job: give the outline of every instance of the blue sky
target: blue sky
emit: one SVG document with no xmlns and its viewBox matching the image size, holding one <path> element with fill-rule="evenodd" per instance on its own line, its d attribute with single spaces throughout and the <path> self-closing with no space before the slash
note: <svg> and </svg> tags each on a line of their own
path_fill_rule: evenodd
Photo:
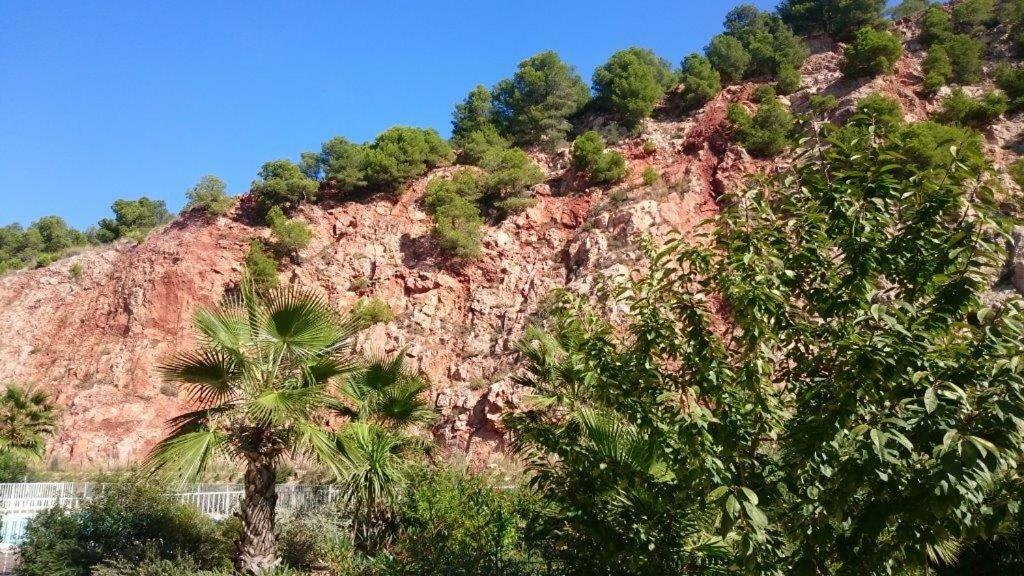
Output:
<svg viewBox="0 0 1024 576">
<path fill-rule="evenodd" d="M 469 2 L 463 1 L 311 2 L 121 2 L 0 0 L 0 225 L 17 220 L 25 224 L 43 215 L 58 214 L 79 228 L 108 215 L 112 200 L 146 195 L 165 200 L 173 211 L 183 206 L 185 190 L 206 173 L 226 179 L 230 193 L 244 193 L 263 161 L 295 157 L 337 134 L 360 142 L 391 126 L 401 124 L 436 128 L 447 136 L 452 107 L 477 83 L 488 85 L 513 73 L 519 61 L 541 50 L 555 49 L 589 81 L 593 69 L 619 48 L 644 45 L 677 64 L 690 51 L 700 50 L 719 29 L 724 14 L 738 2 L 715 0 Z M 765 10 L 774 7 L 775 0 L 754 2 Z"/>
</svg>

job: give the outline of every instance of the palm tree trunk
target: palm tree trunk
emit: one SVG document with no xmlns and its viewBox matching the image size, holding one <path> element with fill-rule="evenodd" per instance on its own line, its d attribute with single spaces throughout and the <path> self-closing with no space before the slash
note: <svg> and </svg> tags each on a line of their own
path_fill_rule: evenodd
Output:
<svg viewBox="0 0 1024 576">
<path fill-rule="evenodd" d="M 240 514 L 242 525 L 238 543 L 238 556 L 236 560 L 236 568 L 241 574 L 260 576 L 271 573 L 278 563 L 275 527 L 275 513 L 277 500 L 276 487 L 276 467 L 273 460 L 264 456 L 254 456 L 248 459 L 244 479 L 244 494 L 241 504 Z"/>
</svg>

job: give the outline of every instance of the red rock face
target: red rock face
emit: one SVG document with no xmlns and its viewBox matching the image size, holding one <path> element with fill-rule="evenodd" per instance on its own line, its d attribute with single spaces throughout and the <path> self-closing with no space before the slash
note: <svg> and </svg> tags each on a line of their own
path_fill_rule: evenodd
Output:
<svg viewBox="0 0 1024 576">
<path fill-rule="evenodd" d="M 432 381 L 432 398 L 445 416 L 432 432 L 442 444 L 480 464 L 505 446 L 500 414 L 515 408 L 521 396 L 509 380 L 516 367 L 514 345 L 550 290 L 565 287 L 587 292 L 601 275 L 627 274 L 642 262 L 633 242 L 642 234 L 662 238 L 673 231 L 685 234 L 716 211 L 720 194 L 742 185 L 751 171 L 782 169 L 787 158 L 759 164 L 730 142 L 723 123 L 728 102 L 746 100 L 752 86 L 729 87 L 699 113 L 683 121 L 648 121 L 641 137 L 619 145 L 632 170 L 628 181 L 611 190 L 589 189 L 567 169 L 568 153 L 535 156 L 551 178 L 536 189 L 537 205 L 487 230 L 481 259 L 461 265 L 442 257 L 430 235 L 431 222 L 418 203 L 428 179 L 447 176 L 454 168 L 441 169 L 412 184 L 400 198 L 378 197 L 354 203 L 330 199 L 302 208 L 295 214 L 310 226 L 314 237 L 297 262 L 283 267 L 281 281 L 321 291 L 343 309 L 362 297 L 377 296 L 390 304 L 397 316 L 393 322 L 373 327 L 363 337 L 368 352 L 404 353 Z M 210 221 L 196 215 L 187 215 L 152 233 L 140 244 L 121 243 L 91 250 L 43 268 L 0 277 L 0 304 L 9 330 L 0 345 L 0 381 L 34 382 L 52 393 L 62 408 L 59 433 L 49 449 L 53 458 L 80 464 L 125 463 L 138 460 L 164 432 L 164 421 L 186 407 L 174 386 L 164 385 L 155 369 L 162 358 L 193 345 L 192 316 L 197 307 L 214 303 L 241 274 L 241 262 L 250 240 L 268 233 L 229 216 Z M 865 82 L 845 81 L 837 71 L 842 61 L 840 47 L 819 38 L 804 69 L 803 90 L 788 98 L 798 112 L 811 93 L 832 92 L 848 109 L 857 98 L 875 89 L 899 97 L 909 118 L 921 119 L 936 106 L 917 95 L 921 52 L 912 49 L 913 25 L 900 23 L 909 47 L 894 76 Z M 1007 163 L 1016 158 L 1000 146 L 1021 132 L 1019 121 L 1004 121 L 987 134 L 994 156 Z M 662 182 L 644 187 L 641 176 L 648 166 L 659 172 Z M 69 270 L 77 263 L 83 274 L 75 279 Z M 646 139 L 657 145 L 654 152 L 643 151 Z"/>
</svg>

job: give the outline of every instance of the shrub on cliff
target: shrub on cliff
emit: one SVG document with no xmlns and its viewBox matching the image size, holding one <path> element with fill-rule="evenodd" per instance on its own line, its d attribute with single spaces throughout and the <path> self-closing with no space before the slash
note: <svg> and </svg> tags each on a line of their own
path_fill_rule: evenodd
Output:
<svg viewBox="0 0 1024 576">
<path fill-rule="evenodd" d="M 954 32 L 953 27 L 952 19 L 949 13 L 941 7 L 937 5 L 933 5 L 927 9 L 922 17 L 920 39 L 925 46 L 931 46 L 952 36 Z"/>
<path fill-rule="evenodd" d="M 544 180 L 544 172 L 529 157 L 523 150 L 516 148 L 503 150 L 495 150 L 487 154 L 480 163 L 486 173 L 481 182 L 482 200 L 487 206 L 495 209 L 500 218 L 520 211 L 534 204 L 535 200 L 530 194 L 530 189 Z"/>
<path fill-rule="evenodd" d="M 995 22 L 995 0 L 962 0 L 952 7 L 952 20 L 955 28 L 959 31 L 965 33 L 975 33 Z"/>
<path fill-rule="evenodd" d="M 724 24 L 725 34 L 738 40 L 750 56 L 750 63 L 746 70 L 747 77 L 758 76 L 775 75 L 780 68 L 787 65 L 798 70 L 808 54 L 806 46 L 778 16 L 759 10 L 755 5 L 743 4 L 728 12 Z"/>
<path fill-rule="evenodd" d="M 938 116 L 939 120 L 946 123 L 977 128 L 982 128 L 992 123 L 1008 109 L 1007 96 L 1000 91 L 989 91 L 977 97 L 968 96 L 962 89 L 956 88 L 943 101 L 943 107 Z"/>
<path fill-rule="evenodd" d="M 167 209 L 164 200 L 152 200 L 144 196 L 136 200 L 119 199 L 114 202 L 111 208 L 114 213 L 114 218 L 104 218 L 99 221 L 96 236 L 100 242 L 110 242 L 123 238 L 130 238 L 140 242 L 152 228 L 170 222 L 173 217 Z"/>
<path fill-rule="evenodd" d="M 491 92 L 483 86 L 477 86 L 466 98 L 463 102 L 457 105 L 453 114 L 452 144 L 459 149 L 458 157 L 460 162 L 473 165 L 478 164 L 486 154 L 492 150 L 508 148 L 509 143 L 499 132 L 494 122 L 495 114 Z"/>
<path fill-rule="evenodd" d="M 1002 62 L 996 67 L 995 74 L 995 84 L 1007 95 L 1008 101 L 1008 109 L 1012 111 L 1016 111 L 1024 109 L 1024 68 L 1013 66 L 1006 62 Z"/>
<path fill-rule="evenodd" d="M 573 67 L 563 62 L 555 52 L 547 50 L 520 63 L 514 77 L 498 82 L 492 90 L 495 120 L 500 132 L 515 143 L 522 145 L 533 145 L 543 143 L 554 145 L 563 141 L 571 126 L 570 120 L 590 99 L 590 91 Z"/>
<path fill-rule="evenodd" d="M 266 291 L 277 287 L 278 283 L 277 262 L 267 251 L 259 240 L 252 240 L 245 256 L 244 262 L 246 271 L 257 289 L 261 291 Z"/>
<path fill-rule="evenodd" d="M 732 36 L 725 34 L 720 34 L 715 36 L 705 50 L 705 55 L 712 66 L 719 72 L 722 81 L 729 83 L 734 83 L 743 79 L 750 64 L 751 60 L 750 54 L 739 40 Z"/>
<path fill-rule="evenodd" d="M 791 144 L 795 120 L 792 114 L 775 98 L 759 105 L 753 117 L 742 105 L 734 103 L 729 106 L 728 116 L 736 141 L 754 156 L 771 157 L 777 155 Z"/>
<path fill-rule="evenodd" d="M 780 67 L 776 76 L 776 88 L 778 92 L 783 95 L 788 95 L 800 89 L 801 85 L 801 74 L 798 70 L 787 64 Z"/>
<path fill-rule="evenodd" d="M 922 64 L 922 70 L 925 76 L 923 84 L 926 90 L 933 93 L 946 84 L 953 74 L 953 70 L 951 62 L 945 49 L 940 43 L 930 48 Z"/>
<path fill-rule="evenodd" d="M 626 176 L 627 170 L 625 159 L 621 154 L 605 151 L 605 142 L 597 132 L 588 131 L 577 138 L 573 143 L 572 152 L 573 165 L 575 169 L 589 174 L 590 181 L 597 184 L 610 184 L 620 181 Z"/>
<path fill-rule="evenodd" d="M 483 194 L 479 177 L 472 171 L 464 169 L 455 173 L 450 180 L 438 178 L 431 181 L 427 186 L 423 199 L 426 211 L 434 217 L 433 234 L 442 249 L 450 255 L 460 258 L 471 258 L 479 255 L 482 236 L 483 219 L 477 202 Z"/>
<path fill-rule="evenodd" d="M 311 239 L 312 234 L 309 228 L 301 220 L 287 218 L 279 206 L 274 206 L 267 214 L 266 219 L 271 231 L 274 241 L 274 248 L 282 255 L 293 255 L 307 246 Z"/>
<path fill-rule="evenodd" d="M 981 42 L 967 35 L 953 35 L 942 41 L 941 45 L 948 57 L 952 68 L 952 79 L 961 84 L 971 84 L 981 80 L 982 62 L 981 58 L 984 48 Z"/>
<path fill-rule="evenodd" d="M 294 207 L 301 202 L 315 201 L 319 184 L 303 172 L 300 167 L 288 160 L 277 160 L 264 163 L 258 174 L 260 178 L 252 183 L 251 188 L 264 214 L 276 206 Z"/>
<path fill-rule="evenodd" d="M 394 127 L 380 134 L 367 148 L 365 154 L 365 178 L 368 186 L 373 189 L 382 191 L 395 192 L 411 180 L 424 174 L 428 169 L 447 164 L 454 160 L 454 154 L 450 147 L 435 130 L 406 127 Z"/>
<path fill-rule="evenodd" d="M 806 35 L 825 33 L 838 40 L 847 40 L 853 38 L 857 31 L 868 26 L 874 26 L 882 22 L 886 1 L 882 0 L 783 0 L 777 9 L 780 16 L 797 34 Z"/>
<path fill-rule="evenodd" d="M 902 54 L 902 45 L 900 39 L 888 32 L 869 28 L 861 28 L 856 34 L 852 43 L 845 48 L 843 70 L 844 75 L 851 77 L 869 77 L 884 74 L 891 74 L 896 62 Z"/>
<path fill-rule="evenodd" d="M 887 10 L 888 16 L 894 20 L 898 20 L 924 12 L 932 5 L 930 0 L 902 0 L 899 4 Z"/>
<path fill-rule="evenodd" d="M 612 112 L 628 127 L 635 128 L 641 120 L 650 116 L 656 105 L 675 81 L 669 62 L 657 56 L 652 50 L 633 47 L 613 54 L 606 63 L 598 67 L 593 74 L 594 103 L 599 107 Z"/>
<path fill-rule="evenodd" d="M 687 56 L 683 62 L 681 70 L 681 83 L 683 87 L 680 97 L 685 110 L 694 110 L 702 106 L 717 95 L 721 88 L 719 72 L 713 68 L 709 60 L 703 56 L 694 53 Z"/>
<path fill-rule="evenodd" d="M 224 181 L 212 175 L 206 175 L 193 187 L 186 191 L 187 203 L 182 211 L 200 210 L 211 216 L 217 216 L 225 214 L 234 203 L 234 199 L 226 194 L 226 185 Z"/>
</svg>

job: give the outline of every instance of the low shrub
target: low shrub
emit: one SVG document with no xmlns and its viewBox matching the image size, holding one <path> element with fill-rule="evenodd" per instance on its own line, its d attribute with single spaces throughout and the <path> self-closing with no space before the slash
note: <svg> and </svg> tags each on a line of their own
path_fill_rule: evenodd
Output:
<svg viewBox="0 0 1024 576">
<path fill-rule="evenodd" d="M 1024 109 L 1024 69 L 1012 66 L 1005 61 L 996 66 L 995 75 L 995 81 L 997 86 L 1007 95 L 1008 101 L 1008 109 L 1012 111 L 1016 111 Z"/>
<path fill-rule="evenodd" d="M 1000 91 L 989 91 L 978 97 L 968 96 L 962 89 L 956 88 L 943 101 L 943 107 L 937 117 L 944 123 L 980 128 L 986 127 L 1007 111 L 1008 103 L 1006 95 Z"/>
<path fill-rule="evenodd" d="M 982 62 L 981 58 L 984 48 L 980 41 L 966 35 L 954 35 L 942 41 L 941 46 L 945 51 L 952 69 L 951 79 L 961 84 L 970 84 L 980 81 L 982 74 Z"/>
<path fill-rule="evenodd" d="M 728 116 L 736 141 L 754 156 L 769 157 L 777 155 L 791 144 L 791 137 L 795 122 L 793 115 L 775 98 L 760 105 L 753 117 L 741 104 L 733 104 L 729 106 Z"/>
<path fill-rule="evenodd" d="M 535 200 L 530 194 L 530 189 L 544 180 L 544 172 L 529 157 L 524 151 L 518 148 L 490 151 L 481 162 L 481 167 L 487 171 L 481 182 L 481 187 L 485 204 L 496 211 L 499 218 L 523 210 L 534 204 Z"/>
<path fill-rule="evenodd" d="M 1024 190 L 1024 158 L 1019 158 L 1008 166 L 1008 172 L 1015 183 Z"/>
<path fill-rule="evenodd" d="M 868 77 L 892 73 L 895 63 L 902 54 L 902 44 L 899 38 L 888 32 L 871 28 L 863 28 L 856 33 L 854 41 L 846 47 L 844 54 L 845 60 L 843 67 L 843 74 L 849 77 Z"/>
<path fill-rule="evenodd" d="M 423 200 L 426 211 L 434 217 L 435 224 L 432 231 L 441 248 L 450 255 L 461 258 L 470 258 L 478 256 L 483 235 L 483 219 L 477 202 L 482 196 L 481 184 L 477 174 L 467 169 L 462 169 L 455 173 L 450 180 L 440 179 L 433 180 L 428 184 Z"/>
<path fill-rule="evenodd" d="M 83 268 L 79 261 L 71 264 L 69 268 L 69 273 L 73 279 L 77 280 L 81 278 L 83 274 Z"/>
<path fill-rule="evenodd" d="M 939 6 L 935 5 L 928 8 L 922 17 L 920 38 L 921 42 L 927 46 L 931 46 L 948 38 L 953 35 L 953 25 L 951 16 L 946 10 Z"/>
<path fill-rule="evenodd" d="M 828 94 L 823 95 L 819 94 L 814 94 L 809 99 L 809 107 L 812 112 L 819 115 L 824 115 L 838 109 L 839 104 L 838 100 L 834 95 Z"/>
<path fill-rule="evenodd" d="M 801 89 L 801 76 L 799 71 L 794 67 L 787 65 L 782 65 L 779 70 L 776 77 L 776 89 L 779 94 L 788 95 Z"/>
<path fill-rule="evenodd" d="M 199 210 L 211 216 L 224 215 L 234 203 L 234 199 L 226 194 L 226 184 L 216 176 L 208 175 L 202 177 L 198 184 L 186 191 L 187 202 L 184 209 L 186 211 Z"/>
<path fill-rule="evenodd" d="M 596 166 L 605 149 L 605 143 L 602 137 L 596 132 L 591 130 L 586 132 L 575 139 L 571 150 L 573 166 L 577 171 L 588 171 Z"/>
<path fill-rule="evenodd" d="M 94 567 L 103 562 L 121 562 L 131 564 L 152 560 L 176 561 L 186 559 L 196 568 L 204 570 L 226 570 L 230 568 L 230 554 L 236 526 L 227 522 L 219 525 L 190 506 L 177 502 L 160 486 L 135 479 L 122 479 L 104 486 L 102 493 L 83 504 L 80 510 L 67 510 L 59 507 L 40 513 L 28 523 L 25 540 L 20 549 L 20 564 L 17 571 L 20 576 L 88 576 Z"/>
<path fill-rule="evenodd" d="M 685 110 L 693 110 L 702 106 L 713 98 L 721 89 L 721 80 L 719 72 L 715 69 L 707 58 L 698 54 L 694 53 L 686 57 L 682 64 L 681 76 L 682 90 L 680 97 Z"/>
<path fill-rule="evenodd" d="M 952 7 L 951 15 L 954 26 L 958 31 L 966 33 L 976 33 L 995 21 L 995 0 L 963 0 Z"/>
<path fill-rule="evenodd" d="M 246 272 L 258 290 L 265 291 L 278 287 L 277 261 L 267 251 L 259 240 L 252 240 L 244 259 Z"/>
<path fill-rule="evenodd" d="M 925 76 L 924 83 L 924 88 L 930 92 L 934 92 L 946 84 L 953 75 L 953 68 L 947 52 L 943 46 L 940 44 L 930 48 L 922 64 L 922 69 Z"/>
<path fill-rule="evenodd" d="M 32 475 L 26 458 L 10 452 L 0 453 L 0 482 L 7 483 L 28 481 Z"/>
<path fill-rule="evenodd" d="M 643 182 L 645 186 L 650 186 L 656 183 L 660 178 L 659 174 L 653 167 L 647 166 L 644 170 L 642 174 Z"/>
<path fill-rule="evenodd" d="M 757 86 L 751 94 L 751 100 L 756 103 L 761 104 L 777 98 L 776 90 L 770 85 L 766 84 L 762 84 Z"/>
<path fill-rule="evenodd" d="M 274 206 L 267 214 L 266 218 L 274 240 L 274 248 L 281 255 L 293 255 L 308 246 L 312 235 L 310 229 L 300 220 L 287 218 L 279 206 Z"/>
<path fill-rule="evenodd" d="M 628 172 L 628 167 L 624 156 L 616 152 L 605 152 L 599 158 L 595 166 L 591 169 L 590 174 L 591 181 L 597 184 L 605 185 L 616 183 L 624 179 Z"/>
<path fill-rule="evenodd" d="M 360 324 L 368 326 L 373 324 L 386 323 L 392 321 L 395 317 L 394 312 L 388 303 L 379 298 L 375 297 L 368 299 L 361 299 L 354 304 L 350 313 Z"/>
</svg>

